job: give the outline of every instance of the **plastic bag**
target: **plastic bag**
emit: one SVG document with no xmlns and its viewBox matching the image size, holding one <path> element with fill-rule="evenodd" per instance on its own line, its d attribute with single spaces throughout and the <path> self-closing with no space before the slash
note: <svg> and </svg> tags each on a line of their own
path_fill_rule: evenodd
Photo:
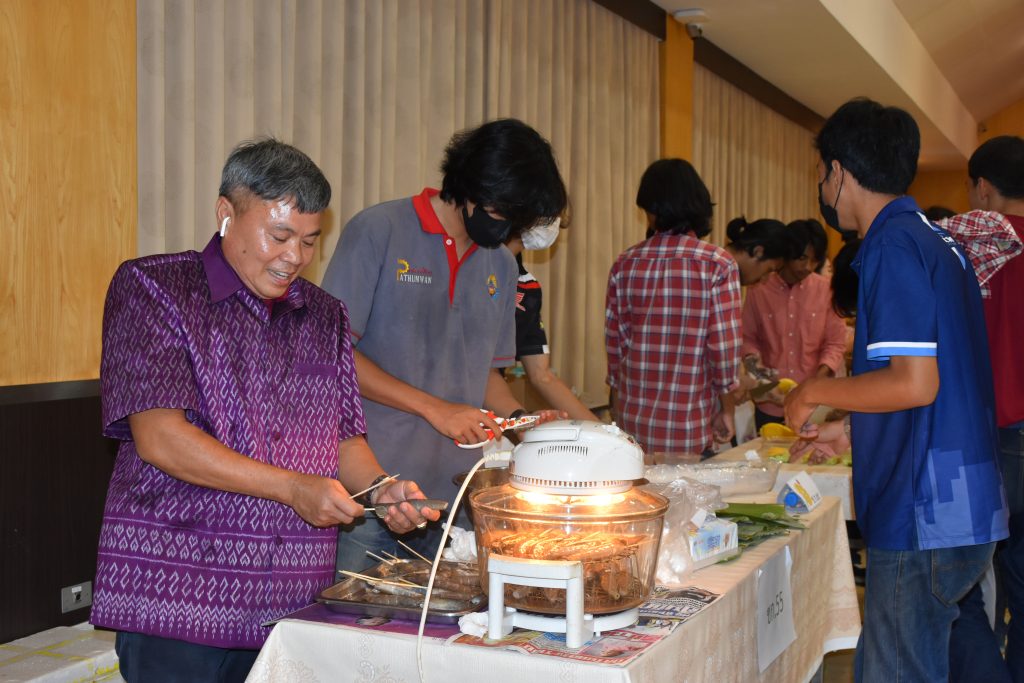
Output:
<svg viewBox="0 0 1024 683">
<path fill-rule="evenodd" d="M 671 480 L 647 484 L 644 488 L 667 497 L 670 503 L 665 516 L 655 578 L 658 585 L 670 586 L 682 583 L 695 569 L 690 550 L 689 530 L 700 527 L 706 518 L 714 516 L 714 511 L 725 507 L 718 487 L 685 478 L 676 478 Z"/>
<path fill-rule="evenodd" d="M 452 527 L 450 534 L 450 545 L 443 550 L 442 558 L 447 561 L 468 562 L 477 562 L 477 550 L 475 538 L 475 534 L 472 530 L 468 530 L 457 527 Z"/>
<path fill-rule="evenodd" d="M 737 495 L 768 492 L 774 487 L 780 464 L 774 460 L 751 461 L 716 461 L 712 460 L 700 463 L 672 465 L 656 465 L 645 469 L 645 476 L 651 483 L 664 483 L 684 478 L 719 487 L 722 496 L 728 497 Z"/>
</svg>

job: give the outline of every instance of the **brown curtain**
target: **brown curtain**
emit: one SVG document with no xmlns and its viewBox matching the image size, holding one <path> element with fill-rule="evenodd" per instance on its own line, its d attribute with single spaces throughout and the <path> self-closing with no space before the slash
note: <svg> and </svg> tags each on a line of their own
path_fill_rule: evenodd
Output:
<svg viewBox="0 0 1024 683">
<path fill-rule="evenodd" d="M 694 65 L 694 165 L 709 189 L 715 206 L 712 234 L 709 239 L 720 246 L 726 244 L 725 227 L 730 219 L 744 214 L 748 219 L 773 218 L 787 222 L 798 219 L 819 218 L 816 191 L 816 153 L 813 146 L 813 133 L 786 118 L 701 66 Z"/>
<path fill-rule="evenodd" d="M 544 316 L 552 353 L 551 366 L 592 405 L 603 405 L 607 399 L 604 341 L 604 302 L 609 268 L 620 252 L 643 237 L 644 226 L 634 200 L 641 173 L 658 154 L 658 52 L 654 38 L 588 0 L 561 2 L 546 0 L 505 0 L 493 4 L 488 34 L 499 38 L 493 47 L 501 49 L 490 61 L 487 93 L 489 115 L 522 117 L 551 139 L 571 196 L 571 222 L 552 250 L 525 254 L 525 264 L 544 286 Z"/>
<path fill-rule="evenodd" d="M 551 342 L 553 367 L 593 405 L 604 403 L 603 297 L 612 259 L 644 231 L 633 205 L 636 183 L 658 148 L 658 67 L 656 39 L 588 0 L 138 0 L 139 252 L 144 254 L 202 248 L 216 228 L 213 211 L 222 163 L 235 143 L 254 136 L 274 135 L 303 149 L 320 165 L 335 189 L 319 253 L 304 275 L 318 283 L 346 221 L 357 211 L 376 202 L 417 193 L 424 185 L 438 185 L 442 150 L 452 133 L 495 117 L 516 116 L 530 123 L 552 142 L 570 192 L 574 219 L 553 250 L 526 258 L 545 288 L 545 317 Z"/>
</svg>

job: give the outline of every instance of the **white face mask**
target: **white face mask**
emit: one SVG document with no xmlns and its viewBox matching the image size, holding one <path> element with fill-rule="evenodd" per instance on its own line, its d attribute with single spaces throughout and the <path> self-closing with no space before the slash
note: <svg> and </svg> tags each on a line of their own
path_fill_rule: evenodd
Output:
<svg viewBox="0 0 1024 683">
<path fill-rule="evenodd" d="M 536 225 L 526 230 L 521 233 L 521 238 L 524 250 L 539 250 L 548 248 L 555 242 L 558 236 L 560 221 L 560 217 L 557 217 L 549 223 Z"/>
</svg>

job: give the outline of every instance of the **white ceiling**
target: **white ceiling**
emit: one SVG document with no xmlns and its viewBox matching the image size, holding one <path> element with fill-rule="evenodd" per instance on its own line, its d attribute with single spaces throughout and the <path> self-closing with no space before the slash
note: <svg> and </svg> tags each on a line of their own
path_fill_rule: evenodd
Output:
<svg viewBox="0 0 1024 683">
<path fill-rule="evenodd" d="M 824 117 L 853 96 L 864 96 L 907 109 L 916 117 L 922 132 L 921 168 L 961 168 L 977 144 L 977 124 L 1016 101 L 1024 100 L 1024 0 L 653 0 L 668 12 L 701 7 L 708 17 L 701 25 L 704 37 L 793 98 Z"/>
</svg>

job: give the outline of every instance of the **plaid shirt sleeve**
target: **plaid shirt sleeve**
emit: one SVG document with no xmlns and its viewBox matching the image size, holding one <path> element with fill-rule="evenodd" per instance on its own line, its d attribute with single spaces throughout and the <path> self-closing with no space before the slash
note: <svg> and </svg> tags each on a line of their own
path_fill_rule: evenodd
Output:
<svg viewBox="0 0 1024 683">
<path fill-rule="evenodd" d="M 964 249 L 974 268 L 983 297 L 988 298 L 992 295 L 987 285 L 988 280 L 1006 263 L 1024 250 L 1024 245 L 1007 219 L 1001 213 L 976 210 L 939 221 L 938 225 L 947 231 Z"/>
<path fill-rule="evenodd" d="M 738 265 L 733 261 L 726 266 L 712 288 L 710 318 L 708 341 L 708 357 L 714 391 L 719 394 L 729 391 L 738 385 L 737 374 L 739 366 L 742 340 L 741 329 L 740 286 Z"/>
</svg>

